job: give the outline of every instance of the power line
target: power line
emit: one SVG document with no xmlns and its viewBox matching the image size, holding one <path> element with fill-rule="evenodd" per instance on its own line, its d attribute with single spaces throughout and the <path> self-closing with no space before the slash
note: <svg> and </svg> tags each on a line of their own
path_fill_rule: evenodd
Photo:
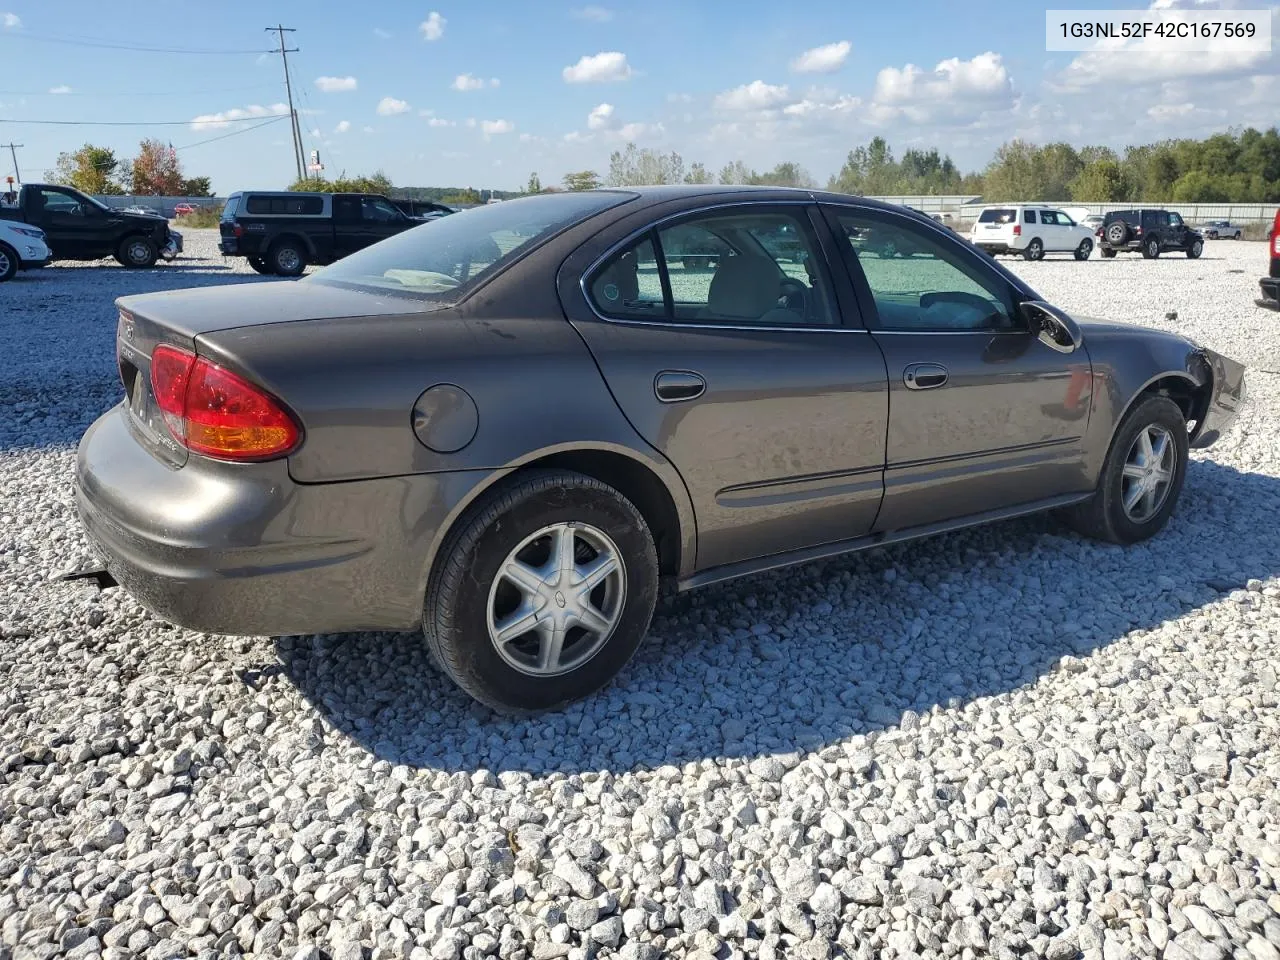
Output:
<svg viewBox="0 0 1280 960">
<path fill-rule="evenodd" d="M 237 130 L 215 137 L 174 148 L 176 151 L 180 151 L 225 139 L 247 133 L 289 118 L 285 115 L 279 115 L 254 126 Z"/>
<path fill-rule="evenodd" d="M 79 121 L 14 119 L 0 118 L 0 123 L 6 123 L 36 125 L 78 126 L 123 126 L 127 127 L 146 126 L 186 126 L 191 124 L 210 125 L 251 122 L 263 119 L 260 115 L 250 117 L 208 119 L 200 120 L 191 119 L 179 121 Z M 280 118 L 288 114 L 278 114 Z"/>
<path fill-rule="evenodd" d="M 63 37 L 33 34 L 24 31 L 17 33 L 3 33 L 0 37 L 28 40 L 39 42 L 60 44 L 138 52 L 192 55 L 217 55 L 221 56 L 260 55 L 267 51 L 259 49 L 247 49 L 229 50 L 180 48 L 172 47 L 158 47 L 102 41 L 89 38 Z"/>
</svg>

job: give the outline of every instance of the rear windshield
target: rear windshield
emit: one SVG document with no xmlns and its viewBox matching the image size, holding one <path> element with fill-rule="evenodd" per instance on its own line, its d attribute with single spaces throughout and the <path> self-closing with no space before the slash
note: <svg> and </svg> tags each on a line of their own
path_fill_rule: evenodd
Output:
<svg viewBox="0 0 1280 960">
<path fill-rule="evenodd" d="M 240 195 L 236 194 L 229 197 L 223 209 L 221 220 L 230 221 L 234 219 L 239 205 Z"/>
<path fill-rule="evenodd" d="M 341 259 L 299 282 L 326 282 L 375 290 L 398 292 L 414 297 L 450 301 L 459 298 L 467 289 L 521 255 L 536 242 L 634 197 L 631 193 L 601 191 L 536 195 L 474 208 L 426 222 Z"/>
<path fill-rule="evenodd" d="M 983 223 L 1013 223 L 1016 219 L 1016 210 L 1008 208 L 990 208 L 982 211 L 978 218 L 978 222 Z"/>
</svg>

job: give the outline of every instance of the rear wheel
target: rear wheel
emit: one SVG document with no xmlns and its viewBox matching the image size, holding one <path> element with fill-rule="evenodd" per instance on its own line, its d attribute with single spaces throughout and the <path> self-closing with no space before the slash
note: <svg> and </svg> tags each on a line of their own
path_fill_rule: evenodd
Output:
<svg viewBox="0 0 1280 960">
<path fill-rule="evenodd" d="M 259 274 L 270 275 L 274 272 L 271 266 L 265 258 L 253 256 L 255 257 L 248 257 L 247 261 L 250 267 Z"/>
<path fill-rule="evenodd" d="M 116 253 L 116 259 L 124 266 L 131 268 L 149 268 L 155 265 L 159 256 L 159 251 L 154 241 L 145 236 L 137 235 L 123 238 Z"/>
<path fill-rule="evenodd" d="M 1196 259 L 1200 257 L 1203 251 L 1203 241 L 1199 239 L 1194 239 L 1186 251 L 1186 256 L 1191 259 Z"/>
<path fill-rule="evenodd" d="M 535 471 L 482 498 L 444 544 L 426 596 L 423 623 L 428 646 L 445 673 L 471 696 L 497 710 L 522 712 L 548 709 L 587 696 L 609 682 L 630 660 L 648 628 L 657 596 L 658 564 L 653 538 L 640 511 L 616 490 L 592 478 L 566 471 Z"/>
<path fill-rule="evenodd" d="M 1028 261 L 1037 261 L 1043 259 L 1044 255 L 1044 247 L 1042 241 L 1038 238 L 1033 238 L 1028 244 L 1023 253 L 1024 259 Z"/>
<path fill-rule="evenodd" d="M 1144 243 L 1142 249 L 1142 254 L 1144 258 L 1151 259 L 1155 259 L 1159 257 L 1160 253 L 1160 245 L 1157 237 L 1149 237 Z"/>
<path fill-rule="evenodd" d="M 1088 238 L 1084 238 L 1074 252 L 1075 259 L 1082 261 L 1088 260 L 1092 252 L 1093 246 L 1093 241 Z"/>
<path fill-rule="evenodd" d="M 286 277 L 297 277 L 303 273 L 307 265 L 306 255 L 300 243 L 291 239 L 286 239 L 277 242 L 271 249 L 267 261 L 271 268 L 273 273 Z"/>
<path fill-rule="evenodd" d="M 1118 428 L 1099 478 L 1098 488 L 1091 498 L 1065 512 L 1064 519 L 1077 532 L 1093 538 L 1121 544 L 1130 544 L 1149 538 L 1163 529 L 1173 511 L 1183 485 L 1188 454 L 1187 426 L 1180 408 L 1168 397 L 1152 395 L 1137 402 Z"/>
<path fill-rule="evenodd" d="M 16 275 L 19 264 L 19 257 L 16 251 L 4 243 L 0 243 L 0 283 L 10 280 Z"/>
</svg>

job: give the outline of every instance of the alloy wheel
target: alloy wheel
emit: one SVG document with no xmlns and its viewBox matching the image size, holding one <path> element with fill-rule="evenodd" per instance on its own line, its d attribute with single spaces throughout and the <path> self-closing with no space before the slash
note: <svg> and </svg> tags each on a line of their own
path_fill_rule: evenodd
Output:
<svg viewBox="0 0 1280 960">
<path fill-rule="evenodd" d="M 489 592 L 486 615 L 489 637 L 499 655 L 511 668 L 530 676 L 545 677 L 563 674 L 582 666 L 604 646 L 616 628 L 623 612 L 626 586 L 626 566 L 620 550 L 608 535 L 589 524 L 562 522 L 545 527 L 528 536 L 503 560 Z"/>
<path fill-rule="evenodd" d="M 1121 500 L 1126 515 L 1133 523 L 1145 523 L 1157 514 L 1167 499 L 1177 463 L 1177 449 L 1170 431 L 1159 424 L 1151 424 L 1141 430 L 1134 440 L 1128 452 L 1121 476 Z"/>
</svg>

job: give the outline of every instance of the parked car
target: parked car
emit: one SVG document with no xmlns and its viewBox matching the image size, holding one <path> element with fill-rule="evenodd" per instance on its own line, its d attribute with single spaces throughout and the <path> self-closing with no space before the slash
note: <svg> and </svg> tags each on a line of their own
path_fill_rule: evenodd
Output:
<svg viewBox="0 0 1280 960">
<path fill-rule="evenodd" d="M 1207 221 L 1199 229 L 1205 239 L 1226 239 L 1241 240 L 1244 233 L 1241 225 L 1232 223 L 1228 220 Z"/>
<path fill-rule="evenodd" d="M 476 699 L 502 710 L 546 709 L 589 694 L 621 671 L 645 635 L 663 576 L 683 589 L 1009 517 L 1055 509 L 1081 534 L 1127 545 L 1163 529 L 1181 493 L 1190 447 L 1210 447 L 1231 422 L 1245 393 L 1242 365 L 1173 333 L 1070 317 L 1001 265 L 927 219 L 870 199 L 805 190 L 675 186 L 534 195 L 460 213 L 363 249 L 295 283 L 233 285 L 121 297 L 116 349 L 126 397 L 88 429 L 79 446 L 75 484 L 79 516 L 107 562 L 97 581 L 115 580 L 162 617 L 202 632 L 275 635 L 423 629 L 440 668 Z M 658 259 L 668 237 L 696 227 L 727 246 L 713 273 Z M 800 239 L 807 271 L 788 268 L 759 240 L 786 227 Z M 896 260 L 858 253 L 848 238 L 885 234 L 921 252 Z"/>
<path fill-rule="evenodd" d="M 408 216 L 418 220 L 431 220 L 456 213 L 455 209 L 440 202 L 420 200 L 391 198 L 390 202 Z"/>
<path fill-rule="evenodd" d="M 1081 225 L 1086 227 L 1093 231 L 1095 231 L 1103 225 L 1105 219 L 1103 215 L 1095 214 L 1090 214 L 1079 221 Z"/>
<path fill-rule="evenodd" d="M 182 234 L 170 229 L 167 219 L 160 216 L 142 215 L 113 210 L 95 199 L 73 188 L 59 185 L 25 184 L 20 190 L 16 207 L 0 207 L 0 219 L 23 222 L 44 232 L 54 260 L 95 260 L 113 255 L 125 267 L 145 268 L 153 266 L 160 257 L 171 261 L 183 248 Z"/>
<path fill-rule="evenodd" d="M 1277 209 L 1268 237 L 1269 267 L 1268 275 L 1259 281 L 1262 297 L 1255 301 L 1258 305 L 1280 310 L 1280 209 Z"/>
<path fill-rule="evenodd" d="M 353 193 L 235 192 L 228 197 L 221 216 L 219 249 L 224 256 L 243 256 L 257 273 L 294 277 L 301 275 L 309 264 L 324 265 L 423 223 L 410 217 L 382 195 Z"/>
<path fill-rule="evenodd" d="M 51 255 L 44 232 L 40 228 L 0 218 L 0 283 L 11 280 L 19 270 L 35 269 L 44 266 L 49 262 Z"/>
<path fill-rule="evenodd" d="M 1090 229 L 1078 224 L 1060 209 L 1041 205 L 1010 204 L 983 208 L 972 228 L 970 238 L 975 245 L 991 255 L 1018 254 L 1029 260 L 1041 260 L 1049 252 L 1070 252 L 1078 260 L 1088 260 L 1094 246 L 1094 234 Z"/>
<path fill-rule="evenodd" d="M 1103 226 L 1098 229 L 1100 252 L 1104 258 L 1112 258 L 1119 252 L 1141 252 L 1144 258 L 1155 259 L 1163 252 L 1181 251 L 1190 259 L 1198 258 L 1203 250 L 1203 235 L 1186 224 L 1178 213 L 1162 209 L 1143 208 L 1106 213 Z"/>
<path fill-rule="evenodd" d="M 180 203 L 175 206 L 174 211 L 175 217 L 179 217 L 194 214 L 199 208 L 195 205 L 188 203 Z"/>
</svg>

